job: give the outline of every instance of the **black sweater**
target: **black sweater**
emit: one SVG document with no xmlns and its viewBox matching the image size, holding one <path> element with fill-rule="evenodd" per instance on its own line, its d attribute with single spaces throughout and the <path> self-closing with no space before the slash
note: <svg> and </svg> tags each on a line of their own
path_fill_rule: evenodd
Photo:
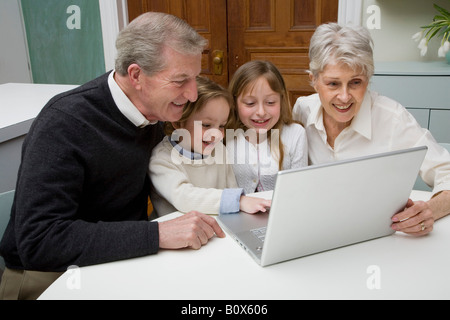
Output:
<svg viewBox="0 0 450 320">
<path fill-rule="evenodd" d="M 147 171 L 152 149 L 163 137 L 161 124 L 151 125 L 144 128 L 137 128 L 121 113 L 115 104 L 107 83 L 108 73 L 82 86 L 57 96 L 50 100 L 35 120 L 24 142 L 11 218 L 0 245 L 0 254 L 4 257 L 7 268 L 47 271 L 64 271 L 70 265 L 84 266 L 156 253 L 159 247 L 158 224 L 147 220 L 147 199 L 150 187 Z"/>
</svg>

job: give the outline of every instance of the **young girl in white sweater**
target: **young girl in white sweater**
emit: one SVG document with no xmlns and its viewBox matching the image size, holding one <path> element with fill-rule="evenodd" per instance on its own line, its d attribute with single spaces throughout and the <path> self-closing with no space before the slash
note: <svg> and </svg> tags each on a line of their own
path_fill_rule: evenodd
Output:
<svg viewBox="0 0 450 320">
<path fill-rule="evenodd" d="M 153 186 L 151 193 L 152 203 L 157 216 L 161 216 L 175 211 L 188 212 L 193 210 L 208 214 L 233 213 L 241 210 L 250 213 L 265 211 L 270 205 L 270 200 L 245 196 L 243 189 L 238 187 L 232 167 L 227 163 L 226 150 L 222 143 L 224 132 L 234 113 L 229 111 L 234 108 L 233 99 L 228 91 L 207 78 L 197 77 L 198 99 L 194 102 L 188 102 L 179 121 L 171 123 L 166 123 L 166 136 L 163 140 L 153 151 L 149 166 L 149 172 Z"/>
<path fill-rule="evenodd" d="M 238 185 L 243 188 L 246 193 L 273 190 L 275 186 L 277 171 L 307 166 L 308 157 L 307 152 L 308 148 L 305 130 L 300 123 L 296 123 L 293 119 L 287 91 L 283 78 L 276 66 L 270 62 L 254 60 L 242 65 L 236 72 L 230 82 L 229 88 L 236 103 L 235 116 L 236 121 L 234 125 L 235 130 L 233 135 L 227 133 L 226 143 L 229 154 L 234 160 L 233 167 Z"/>
</svg>

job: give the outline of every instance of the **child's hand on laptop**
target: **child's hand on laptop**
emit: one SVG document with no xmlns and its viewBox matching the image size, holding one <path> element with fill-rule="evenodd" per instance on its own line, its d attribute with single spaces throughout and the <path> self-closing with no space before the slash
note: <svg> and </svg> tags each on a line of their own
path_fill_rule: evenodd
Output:
<svg viewBox="0 0 450 320">
<path fill-rule="evenodd" d="M 266 212 L 268 208 L 270 208 L 271 204 L 271 200 L 269 200 L 261 198 L 245 196 L 243 194 L 240 199 L 240 210 L 250 214 L 254 214 L 260 212 Z"/>
</svg>

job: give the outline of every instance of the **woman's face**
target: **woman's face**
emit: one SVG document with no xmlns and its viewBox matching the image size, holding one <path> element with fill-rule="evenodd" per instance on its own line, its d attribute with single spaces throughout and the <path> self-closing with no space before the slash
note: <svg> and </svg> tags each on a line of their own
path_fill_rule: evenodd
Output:
<svg viewBox="0 0 450 320">
<path fill-rule="evenodd" d="M 361 74 L 360 70 L 354 70 L 345 64 L 340 63 L 338 64 L 328 64 L 320 74 L 315 78 L 311 76 L 312 81 L 315 89 L 319 95 L 324 112 L 324 122 L 326 126 L 326 120 L 342 129 L 350 125 L 353 118 L 359 111 L 363 101 L 369 81 L 367 77 Z"/>
</svg>

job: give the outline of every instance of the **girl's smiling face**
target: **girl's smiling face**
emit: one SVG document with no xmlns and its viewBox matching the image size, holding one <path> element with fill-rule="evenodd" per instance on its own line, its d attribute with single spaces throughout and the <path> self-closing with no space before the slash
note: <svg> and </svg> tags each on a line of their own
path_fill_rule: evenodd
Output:
<svg viewBox="0 0 450 320">
<path fill-rule="evenodd" d="M 328 64 L 324 69 L 316 78 L 311 77 L 315 90 L 319 95 L 324 112 L 324 124 L 330 123 L 343 129 L 349 125 L 354 117 L 359 111 L 361 107 L 366 91 L 368 84 L 368 78 L 359 71 L 355 71 L 345 64 L 340 63 L 338 64 Z"/>
<path fill-rule="evenodd" d="M 237 107 L 240 120 L 248 129 L 255 129 L 258 134 L 261 130 L 268 131 L 277 123 L 280 117 L 281 101 L 280 94 L 272 90 L 266 78 L 262 76 L 255 81 L 250 89 L 242 92 L 237 98 Z"/>
<path fill-rule="evenodd" d="M 186 129 L 189 133 L 191 138 L 190 141 L 190 146 L 187 146 L 182 143 L 184 148 L 189 149 L 194 152 L 207 155 L 211 153 L 215 145 L 223 139 L 224 135 L 225 126 L 227 123 L 230 110 L 230 107 L 226 99 L 219 97 L 207 101 L 200 111 L 193 113 L 181 126 L 181 128 Z"/>
</svg>

